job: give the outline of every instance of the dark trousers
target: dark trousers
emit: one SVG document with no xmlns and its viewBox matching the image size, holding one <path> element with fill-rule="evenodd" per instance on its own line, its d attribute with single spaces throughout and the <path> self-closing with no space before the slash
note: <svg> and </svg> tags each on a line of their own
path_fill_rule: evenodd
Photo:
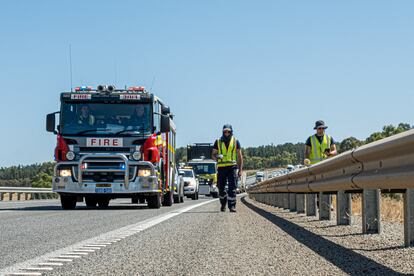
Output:
<svg viewBox="0 0 414 276">
<path fill-rule="evenodd" d="M 237 171 L 237 167 L 234 167 L 230 166 L 228 167 L 224 167 L 218 168 L 218 183 L 219 195 L 220 201 L 222 206 L 225 206 L 227 202 L 228 204 L 228 208 L 232 208 L 236 206 L 236 185 L 237 177 L 236 173 Z M 225 185 L 228 185 L 227 192 L 226 190 Z"/>
</svg>

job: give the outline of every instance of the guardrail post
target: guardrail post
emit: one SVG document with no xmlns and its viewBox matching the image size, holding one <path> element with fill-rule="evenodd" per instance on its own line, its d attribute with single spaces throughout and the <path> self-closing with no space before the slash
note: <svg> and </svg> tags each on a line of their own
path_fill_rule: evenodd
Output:
<svg viewBox="0 0 414 276">
<path fill-rule="evenodd" d="M 12 201 L 13 199 L 13 193 L 9 192 L 11 193 L 7 193 L 9 194 L 9 201 Z"/>
<path fill-rule="evenodd" d="M 319 195 L 319 220 L 331 220 L 331 207 L 332 199 L 330 194 L 326 194 L 322 192 L 320 192 Z"/>
<path fill-rule="evenodd" d="M 277 207 L 277 195 L 278 194 L 274 193 L 272 195 L 272 206 Z"/>
<path fill-rule="evenodd" d="M 289 209 L 289 198 L 290 200 L 289 196 L 289 193 L 283 193 L 283 209 Z"/>
<path fill-rule="evenodd" d="M 283 197 L 281 193 L 277 193 L 277 206 L 278 208 L 282 208 L 283 206 Z"/>
<path fill-rule="evenodd" d="M 414 189 L 407 189 L 404 194 L 404 236 L 405 246 L 413 246 L 414 244 Z"/>
<path fill-rule="evenodd" d="M 23 193 L 17 193 L 17 200 L 20 201 L 21 199 L 21 194 Z"/>
<path fill-rule="evenodd" d="M 317 195 L 315 194 L 306 194 L 306 215 L 309 216 L 317 216 Z"/>
<path fill-rule="evenodd" d="M 380 189 L 364 189 L 362 195 L 362 229 L 364 234 L 371 233 L 380 233 L 381 231 L 380 205 Z"/>
<path fill-rule="evenodd" d="M 0 192 L 0 201 L 3 201 L 4 200 L 4 196 L 2 192 Z"/>
<path fill-rule="evenodd" d="M 27 200 L 29 199 L 29 193 L 25 193 L 24 195 L 24 199 Z"/>
<path fill-rule="evenodd" d="M 303 194 L 296 194 L 296 209 L 297 213 L 305 213 L 305 195 Z"/>
<path fill-rule="evenodd" d="M 338 191 L 337 194 L 337 209 L 336 207 L 337 215 L 337 225 L 351 225 L 352 223 L 352 195 L 349 193 L 345 193 L 345 191 Z"/>
<path fill-rule="evenodd" d="M 291 212 L 296 212 L 296 194 L 294 193 L 289 193 L 289 208 Z"/>
</svg>

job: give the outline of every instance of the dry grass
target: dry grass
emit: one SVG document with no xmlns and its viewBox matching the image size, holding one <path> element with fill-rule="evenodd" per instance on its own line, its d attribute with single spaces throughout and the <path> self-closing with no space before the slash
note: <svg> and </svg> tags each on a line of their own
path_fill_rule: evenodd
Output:
<svg viewBox="0 0 414 276">
<path fill-rule="evenodd" d="M 403 200 L 399 200 L 384 196 L 381 196 L 381 219 L 386 221 L 397 222 L 403 223 L 404 216 L 403 211 Z M 356 194 L 352 196 L 352 215 L 362 215 L 362 199 L 361 195 Z M 333 206 L 336 210 L 336 197 L 335 194 L 332 198 Z"/>
</svg>

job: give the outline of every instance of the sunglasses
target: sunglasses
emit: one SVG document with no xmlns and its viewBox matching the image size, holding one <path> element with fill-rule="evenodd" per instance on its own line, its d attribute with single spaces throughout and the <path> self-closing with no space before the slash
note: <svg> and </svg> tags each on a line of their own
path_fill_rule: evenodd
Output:
<svg viewBox="0 0 414 276">
<path fill-rule="evenodd" d="M 324 130 L 326 128 L 322 127 L 319 127 L 316 129 L 320 130 Z"/>
<path fill-rule="evenodd" d="M 226 131 L 228 130 L 224 131 L 222 132 L 224 133 L 231 133 L 231 131 Z"/>
</svg>

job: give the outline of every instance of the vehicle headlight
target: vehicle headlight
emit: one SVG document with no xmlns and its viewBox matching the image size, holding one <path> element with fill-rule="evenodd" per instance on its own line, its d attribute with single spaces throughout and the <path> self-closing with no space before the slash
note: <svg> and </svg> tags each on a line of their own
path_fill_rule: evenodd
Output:
<svg viewBox="0 0 414 276">
<path fill-rule="evenodd" d="M 151 170 L 149 169 L 139 169 L 138 172 L 138 176 L 141 177 L 147 177 L 151 176 Z"/>
<path fill-rule="evenodd" d="M 71 161 L 75 159 L 75 153 L 72 151 L 68 151 L 66 154 L 66 156 L 67 160 Z"/>
<path fill-rule="evenodd" d="M 71 169 L 61 169 L 63 170 L 59 170 L 59 176 L 62 177 L 67 177 L 72 176 L 72 172 Z"/>
<path fill-rule="evenodd" d="M 139 161 L 141 159 L 142 155 L 140 151 L 135 151 L 134 153 L 133 151 L 132 157 L 134 160 Z"/>
</svg>

